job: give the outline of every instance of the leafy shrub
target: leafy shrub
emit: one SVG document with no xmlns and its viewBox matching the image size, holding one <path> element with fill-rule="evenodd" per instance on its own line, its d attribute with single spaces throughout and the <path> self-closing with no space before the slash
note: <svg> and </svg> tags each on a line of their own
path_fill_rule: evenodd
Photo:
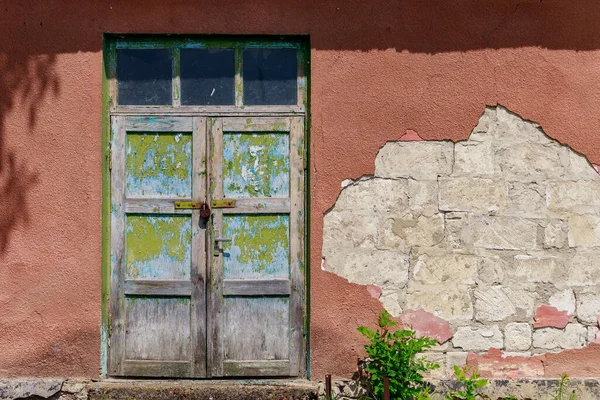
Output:
<svg viewBox="0 0 600 400">
<path fill-rule="evenodd" d="M 357 330 L 371 342 L 364 347 L 369 357 L 364 361 L 364 371 L 368 373 L 371 385 L 370 390 L 375 399 L 383 399 L 383 377 L 388 376 L 391 399 L 405 400 L 422 399 L 427 391 L 427 386 L 423 378 L 423 373 L 438 368 L 438 365 L 421 357 L 415 357 L 420 353 L 436 345 L 438 341 L 425 337 L 417 337 L 416 332 L 410 329 L 401 329 L 390 333 L 390 328 L 396 325 L 388 312 L 384 310 L 379 314 L 378 323 L 379 329 L 375 332 L 361 325 Z"/>
<path fill-rule="evenodd" d="M 487 385 L 488 381 L 489 380 L 481 378 L 477 370 L 466 367 L 460 368 L 455 365 L 454 368 L 454 373 L 458 382 L 462 384 L 463 388 L 462 390 L 452 391 L 446 395 L 446 399 L 451 400 L 475 400 L 480 394 L 480 389 Z"/>
</svg>

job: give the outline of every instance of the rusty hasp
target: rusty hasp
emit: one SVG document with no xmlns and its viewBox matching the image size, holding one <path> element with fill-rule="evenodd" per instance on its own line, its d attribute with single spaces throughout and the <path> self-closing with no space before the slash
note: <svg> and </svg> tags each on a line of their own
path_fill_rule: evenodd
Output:
<svg viewBox="0 0 600 400">
<path fill-rule="evenodd" d="M 207 206 L 207 204 L 201 201 L 175 201 L 174 204 L 175 209 L 202 209 Z"/>
<path fill-rule="evenodd" d="M 236 200 L 232 199 L 219 199 L 215 200 L 212 200 L 211 204 L 212 208 L 234 208 L 236 205 Z"/>
</svg>

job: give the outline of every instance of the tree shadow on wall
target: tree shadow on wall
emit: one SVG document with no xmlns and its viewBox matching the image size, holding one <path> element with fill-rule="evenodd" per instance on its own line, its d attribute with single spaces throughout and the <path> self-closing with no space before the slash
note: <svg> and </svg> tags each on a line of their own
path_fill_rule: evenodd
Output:
<svg viewBox="0 0 600 400">
<path fill-rule="evenodd" d="M 31 57 L 21 54 L 0 54 L 0 258 L 7 253 L 11 236 L 20 227 L 27 227 L 30 221 L 32 204 L 29 198 L 32 190 L 38 182 L 39 174 L 30 167 L 24 157 L 19 155 L 8 139 L 8 135 L 30 135 L 36 124 L 37 111 L 40 104 L 49 93 L 56 95 L 60 92 L 58 76 L 54 69 L 56 59 L 56 55 L 40 55 Z M 28 112 L 28 125 L 20 128 L 27 131 L 20 131 L 18 124 L 12 124 L 13 128 L 9 131 L 7 122 L 12 111 L 23 113 Z"/>
</svg>

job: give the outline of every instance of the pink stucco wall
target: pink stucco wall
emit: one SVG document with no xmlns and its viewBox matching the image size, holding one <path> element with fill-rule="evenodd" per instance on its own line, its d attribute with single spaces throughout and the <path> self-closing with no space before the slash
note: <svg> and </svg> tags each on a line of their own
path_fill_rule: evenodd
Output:
<svg viewBox="0 0 600 400">
<path fill-rule="evenodd" d="M 362 288 L 320 269 L 323 213 L 334 204 L 342 180 L 372 173 L 376 151 L 387 141 L 399 139 L 409 128 L 425 139 L 465 139 L 486 105 L 498 103 L 542 125 L 548 134 L 600 164 L 600 40 L 597 23 L 600 19 L 600 3 L 594 0 L 414 1 L 170 1 L 2 1 L 0 9 L 0 376 L 97 376 L 100 364 L 101 164 L 101 50 L 102 33 L 309 34 L 311 42 L 311 163 L 310 167 L 311 225 L 311 366 L 314 379 L 326 373 L 347 377 L 354 370 L 363 345 L 355 327 L 373 321 L 380 304 Z"/>
</svg>

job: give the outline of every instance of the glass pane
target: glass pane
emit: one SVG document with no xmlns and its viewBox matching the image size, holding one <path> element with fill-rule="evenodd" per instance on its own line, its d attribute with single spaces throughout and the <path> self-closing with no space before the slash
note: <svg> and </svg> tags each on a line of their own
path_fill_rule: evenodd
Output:
<svg viewBox="0 0 600 400">
<path fill-rule="evenodd" d="M 180 66 L 181 82 L 181 105 L 235 105 L 235 95 L 234 91 L 235 85 L 234 49 L 182 49 Z"/>
<path fill-rule="evenodd" d="M 293 49 L 244 49 L 243 54 L 243 71 L 244 105 L 297 105 L 297 50 Z"/>
<path fill-rule="evenodd" d="M 172 59 L 171 50 L 165 49 L 122 49 L 117 51 L 118 102 L 122 105 L 172 105 Z"/>
</svg>

